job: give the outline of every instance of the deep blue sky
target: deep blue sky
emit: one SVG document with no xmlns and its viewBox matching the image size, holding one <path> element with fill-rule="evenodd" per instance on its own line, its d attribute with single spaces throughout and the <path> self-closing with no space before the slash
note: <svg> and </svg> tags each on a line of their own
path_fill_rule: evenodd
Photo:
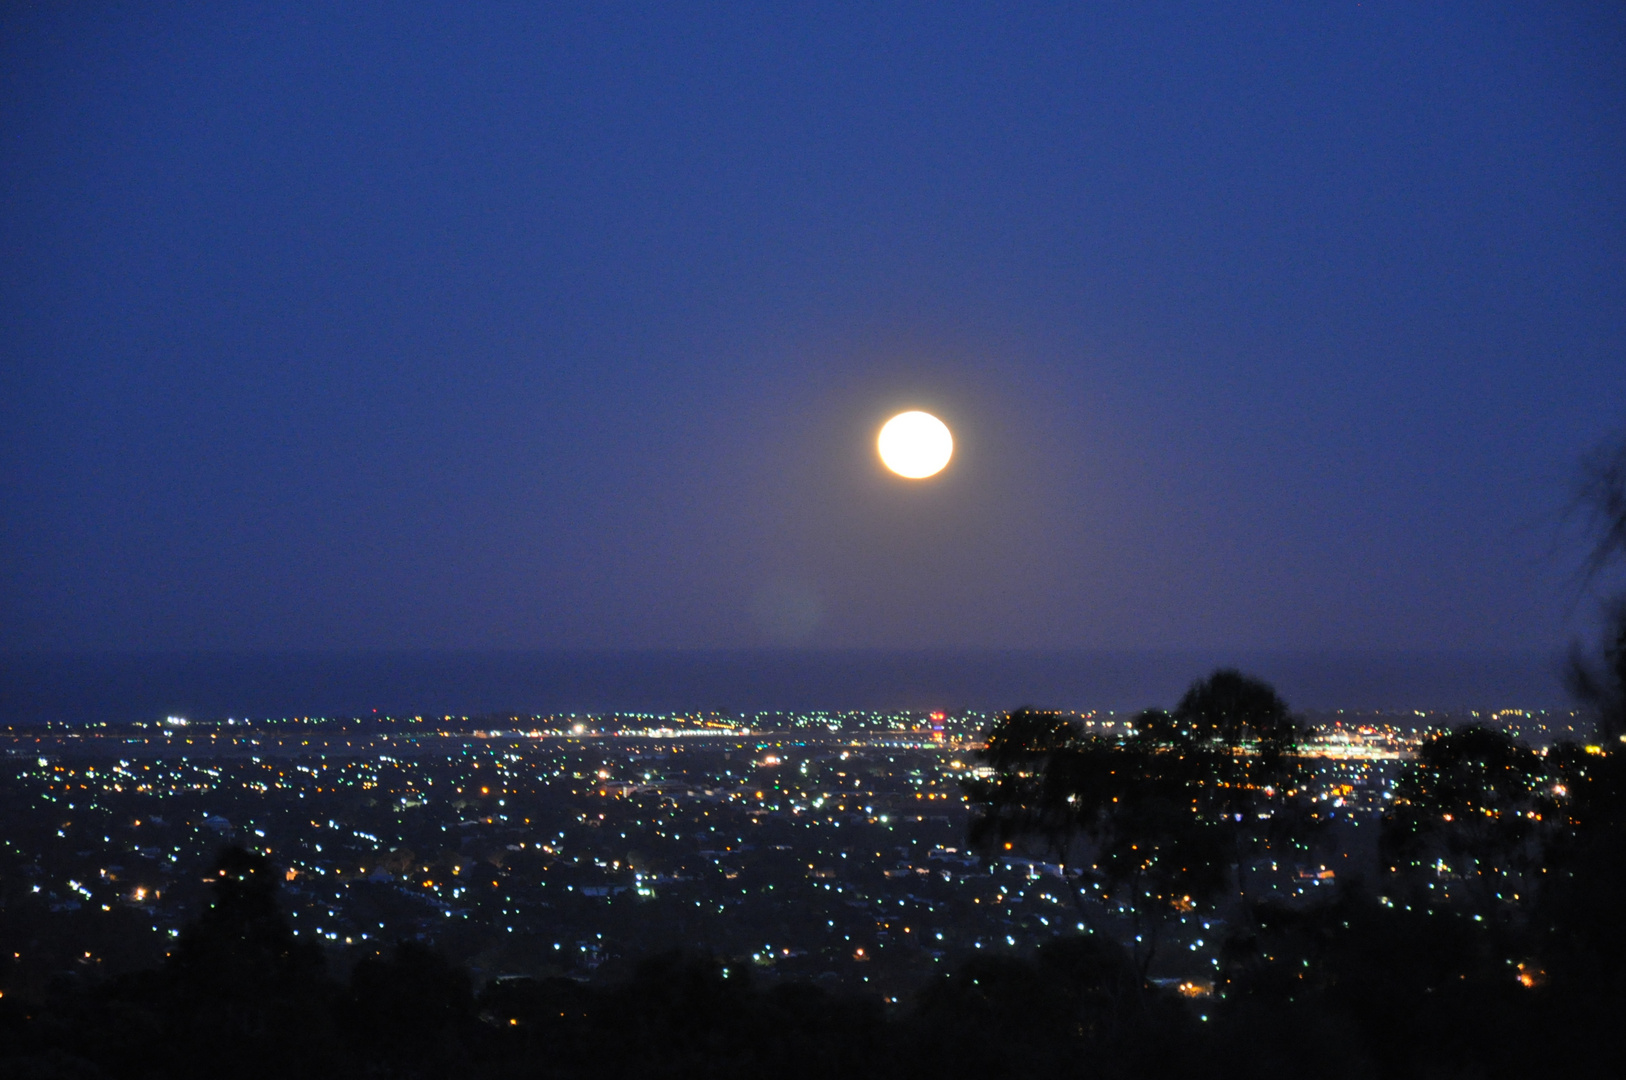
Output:
<svg viewBox="0 0 1626 1080">
<path fill-rule="evenodd" d="M 1585 623 L 1556 523 L 1578 455 L 1626 424 L 1626 16 L 1620 5 L 1474 3 L 1093 4 L 547 5 L 10 5 L 0 39 L 0 648 L 730 647 L 792 642 L 817 646 L 1276 649 L 1549 648 Z M 957 432 L 960 455 L 938 481 L 912 486 L 880 474 L 871 438 L 886 415 L 906 406 L 933 409 Z"/>
</svg>

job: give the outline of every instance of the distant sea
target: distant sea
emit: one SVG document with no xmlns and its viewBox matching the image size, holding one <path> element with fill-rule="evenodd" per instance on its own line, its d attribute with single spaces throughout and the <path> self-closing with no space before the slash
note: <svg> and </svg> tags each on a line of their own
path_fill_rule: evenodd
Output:
<svg viewBox="0 0 1626 1080">
<path fill-rule="evenodd" d="M 145 720 L 177 715 L 197 718 L 302 716 L 547 714 L 556 713 L 890 709 L 1001 710 L 1023 705 L 1076 710 L 1125 710 L 1172 705 L 1190 682 L 1219 666 L 1235 666 L 1272 682 L 1294 708 L 1375 710 L 1564 709 L 1572 707 L 1563 685 L 1561 656 L 1545 653 L 1302 653 L 934 651 L 930 652 L 749 650 L 700 652 L 423 652 L 131 653 L 0 655 L 0 723 Z"/>
</svg>

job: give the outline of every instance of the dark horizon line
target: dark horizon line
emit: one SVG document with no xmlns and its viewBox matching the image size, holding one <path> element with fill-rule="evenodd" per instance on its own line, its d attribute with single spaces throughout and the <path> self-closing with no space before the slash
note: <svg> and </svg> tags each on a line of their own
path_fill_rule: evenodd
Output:
<svg viewBox="0 0 1626 1080">
<path fill-rule="evenodd" d="M 0 659 L 129 657 L 412 656 L 503 655 L 542 655 L 568 657 L 643 656 L 825 655 L 830 656 L 937 656 L 957 654 L 1057 658 L 1088 656 L 1183 657 L 1227 655 L 1242 657 L 1375 657 L 1566 657 L 1572 647 L 1568 644 L 1543 647 L 1369 647 L 1365 646 L 1314 648 L 1190 646 L 1039 647 L 958 645 L 907 647 L 875 646 L 815 646 L 767 644 L 738 646 L 422 646 L 266 647 L 64 648 L 0 648 Z"/>
<path fill-rule="evenodd" d="M 1559 650 L 1161 650 L 826 649 L 779 647 L 718 650 L 160 650 L 0 654 L 0 721 L 180 715 L 341 715 L 441 713 L 454 715 L 709 711 L 729 713 L 863 709 L 1000 710 L 1024 705 L 1082 711 L 1170 707 L 1193 682 L 1219 668 L 1236 667 L 1273 684 L 1295 709 L 1405 710 L 1562 709 L 1573 707 Z"/>
</svg>

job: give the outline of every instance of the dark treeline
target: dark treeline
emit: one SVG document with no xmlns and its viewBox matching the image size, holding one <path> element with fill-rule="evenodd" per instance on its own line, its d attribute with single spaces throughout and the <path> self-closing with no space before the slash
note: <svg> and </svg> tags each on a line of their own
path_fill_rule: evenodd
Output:
<svg viewBox="0 0 1626 1080">
<path fill-rule="evenodd" d="M 1343 876 L 1327 900 L 1283 899 L 1251 865 L 1315 850 L 1328 828 L 1308 789 L 1307 759 L 1296 753 L 1305 733 L 1270 687 L 1232 670 L 1195 684 L 1173 712 L 1147 711 L 1126 735 L 1091 735 L 1061 715 L 1020 709 L 996 723 L 981 754 L 990 772 L 967 784 L 975 810 L 970 840 L 987 854 L 1010 849 L 1063 864 L 1086 925 L 1110 911 L 1130 916 L 1130 942 L 1120 959 L 1143 1002 L 1165 932 L 1183 915 L 1224 914 L 1228 926 L 1221 965 L 1201 1002 L 1200 1035 L 1179 1031 L 1165 1013 L 1159 1025 L 1203 1048 L 1204 1073 L 1221 1076 L 1261 1075 L 1263 1070 L 1311 1067 L 1340 1077 L 1514 1077 L 1557 1068 L 1571 1075 L 1621 1075 L 1626 1065 L 1617 1031 L 1626 1010 L 1626 761 L 1619 749 L 1620 716 L 1599 711 L 1600 743 L 1533 748 L 1504 732 L 1477 725 L 1432 733 L 1407 765 L 1380 820 L 1379 867 L 1372 877 Z M 1123 1060 L 1095 1053 L 1091 1069 L 1111 1076 Z M 1623 700 L 1626 671 L 1610 675 L 1612 700 Z"/>
</svg>

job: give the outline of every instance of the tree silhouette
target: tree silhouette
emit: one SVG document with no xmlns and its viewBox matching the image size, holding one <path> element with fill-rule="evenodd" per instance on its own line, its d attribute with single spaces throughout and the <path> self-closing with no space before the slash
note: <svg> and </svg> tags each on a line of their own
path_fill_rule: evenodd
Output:
<svg viewBox="0 0 1626 1080">
<path fill-rule="evenodd" d="M 1599 447 L 1582 461 L 1576 493 L 1577 508 L 1587 515 L 1594 540 L 1586 571 L 1592 578 L 1605 571 L 1615 562 L 1626 557 L 1626 436 L 1618 442 Z"/>
<path fill-rule="evenodd" d="M 1585 581 L 1592 585 L 1609 572 L 1626 564 L 1626 437 L 1617 445 L 1600 448 L 1583 463 L 1575 501 L 1577 509 L 1586 517 L 1594 541 L 1586 563 Z M 1572 648 L 1568 675 L 1571 689 L 1594 713 L 1599 733 L 1605 740 L 1626 736 L 1626 590 L 1605 599 L 1605 625 L 1598 660 L 1589 660 L 1578 646 Z"/>
<path fill-rule="evenodd" d="M 1193 684 L 1173 713 L 1143 712 L 1129 733 L 1117 737 L 1089 734 L 1059 715 L 1020 709 L 1001 718 L 991 728 L 978 758 L 987 770 L 965 784 L 974 812 L 968 835 L 972 848 L 988 856 L 1031 844 L 1062 866 L 1084 920 L 1092 923 L 1095 900 L 1120 907 L 1132 916 L 1138 966 L 1144 976 L 1155 957 L 1160 936 L 1170 918 L 1213 906 L 1232 881 L 1244 888 L 1247 850 L 1281 829 L 1299 789 L 1296 751 L 1304 731 L 1269 685 L 1229 669 Z M 1083 862 L 1087 857 L 1089 874 L 1068 872 Z"/>
<path fill-rule="evenodd" d="M 367 957 L 358 962 L 351 975 L 346 1025 L 357 1052 L 388 1066 L 394 1077 L 443 1077 L 455 1074 L 477 1039 L 478 1024 L 473 987 L 469 974 L 424 945 L 408 941 L 398 943 L 391 958 Z"/>
<path fill-rule="evenodd" d="M 160 976 L 166 1046 L 161 1047 L 171 1075 L 217 1075 L 224 1071 L 244 1078 L 326 1074 L 335 1061 L 337 1041 L 333 1024 L 334 986 L 324 977 L 322 953 L 313 942 L 302 942 L 294 935 L 276 902 L 280 875 L 266 857 L 233 846 L 222 851 L 210 876 L 213 899 L 211 906 L 183 931 Z"/>
<path fill-rule="evenodd" d="M 1533 903 L 1540 885 L 1548 844 L 1562 824 L 1561 807 L 1566 786 L 1553 776 L 1544 757 L 1510 735 L 1477 724 L 1435 734 L 1420 745 L 1415 763 L 1402 776 L 1382 827 L 1381 848 L 1389 867 L 1419 904 L 1464 904 L 1485 915 L 1511 917 Z"/>
<path fill-rule="evenodd" d="M 990 729 L 976 757 L 986 766 L 986 774 L 967 779 L 963 785 L 976 810 L 969 827 L 969 846 L 989 856 L 1012 848 L 1018 841 L 1037 842 L 1043 852 L 1062 867 L 1064 876 L 1081 888 L 1078 878 L 1067 874 L 1080 836 L 1093 836 L 1116 787 L 1115 774 L 1120 761 L 1116 746 L 1106 740 L 1084 737 L 1078 725 L 1056 714 L 1020 708 L 1001 717 Z M 1087 921 L 1091 914 L 1081 902 L 1081 913 Z"/>
<path fill-rule="evenodd" d="M 1292 715 L 1286 703 L 1269 684 L 1231 669 L 1222 669 L 1190 686 L 1166 724 L 1165 743 L 1178 751 L 1194 770 L 1188 784 L 1197 788 L 1200 811 L 1219 821 L 1231 847 L 1237 892 L 1246 898 L 1250 893 L 1247 865 L 1259 846 L 1284 844 L 1308 835 L 1314 830 L 1303 789 L 1306 777 L 1299 751 L 1309 731 Z"/>
<path fill-rule="evenodd" d="M 186 991 L 217 997 L 321 976 L 322 956 L 314 942 L 299 942 L 277 904 L 278 871 L 265 857 L 234 846 L 222 851 L 209 878 L 213 896 L 211 905 L 182 933 L 168 961 L 169 972 Z"/>
<path fill-rule="evenodd" d="M 1606 606 L 1605 627 L 1599 660 L 1590 661 L 1577 648 L 1572 650 L 1568 678 L 1571 690 L 1579 700 L 1590 708 L 1594 716 L 1598 734 L 1603 740 L 1617 740 L 1626 733 L 1626 598 L 1615 598 Z"/>
</svg>

